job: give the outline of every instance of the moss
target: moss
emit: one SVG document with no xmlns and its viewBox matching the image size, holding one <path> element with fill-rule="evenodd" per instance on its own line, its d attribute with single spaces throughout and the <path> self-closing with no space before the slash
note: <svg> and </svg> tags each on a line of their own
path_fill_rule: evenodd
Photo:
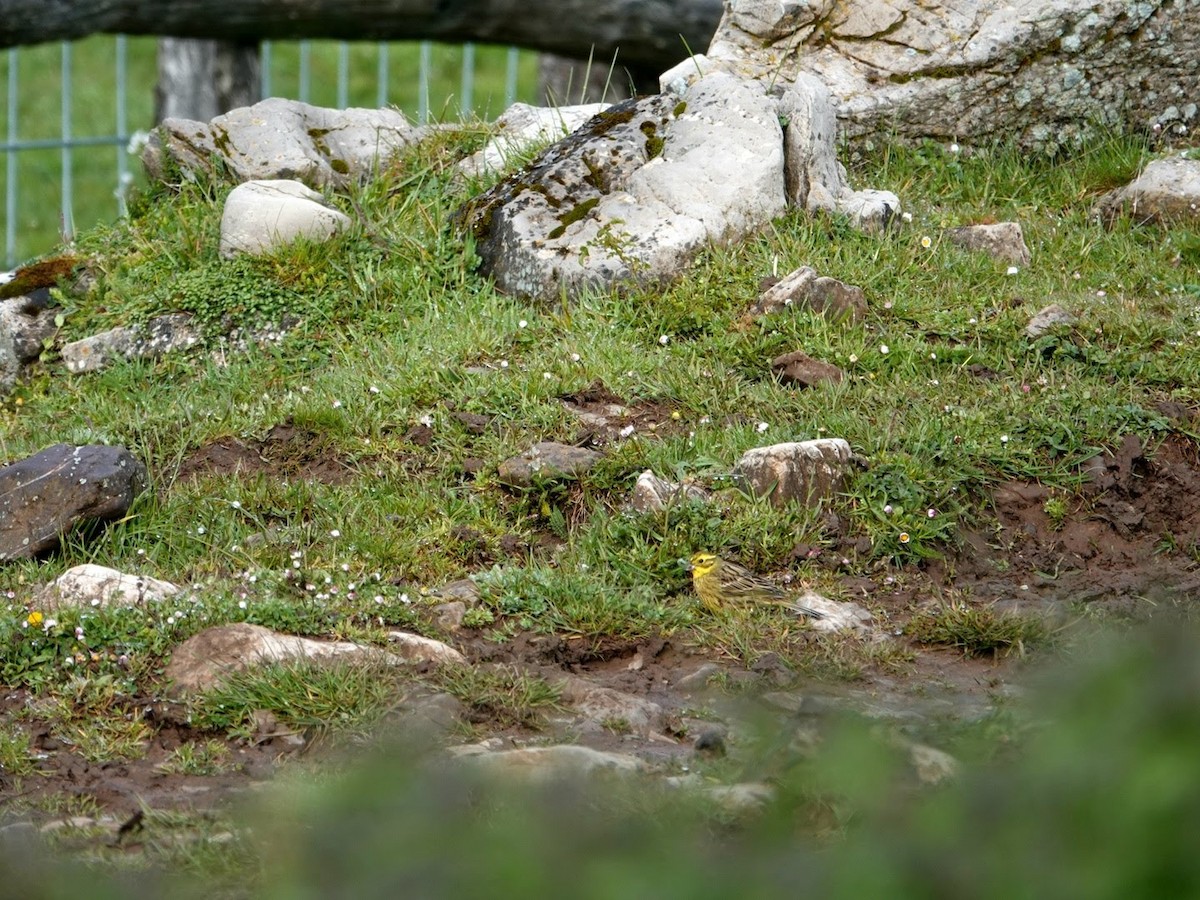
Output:
<svg viewBox="0 0 1200 900">
<path fill-rule="evenodd" d="M 79 257 L 69 254 L 50 258 L 16 269 L 13 279 L 0 287 L 0 299 L 7 299 L 24 295 L 38 289 L 53 287 L 70 278 L 84 261 Z"/>
<path fill-rule="evenodd" d="M 594 197 L 580 203 L 558 217 L 560 224 L 550 231 L 548 236 L 551 240 L 562 236 L 570 225 L 583 219 L 599 202 L 600 197 Z"/>
<path fill-rule="evenodd" d="M 330 160 L 330 168 L 335 172 L 342 175 L 348 174 L 349 170 L 349 165 L 343 160 L 335 158 Z"/>
<path fill-rule="evenodd" d="M 230 152 L 231 142 L 228 133 L 225 129 L 218 126 L 213 128 L 211 132 L 212 141 L 214 145 L 223 155 L 228 156 Z"/>
<path fill-rule="evenodd" d="M 639 127 L 642 132 L 646 137 L 645 148 L 646 155 L 648 160 L 653 159 L 661 155 L 664 147 L 664 139 L 658 134 L 658 129 L 652 121 L 647 121 L 642 123 Z"/>
<path fill-rule="evenodd" d="M 673 108 L 673 117 L 677 118 L 683 114 L 687 110 L 687 105 L 686 101 L 681 101 Z"/>
</svg>

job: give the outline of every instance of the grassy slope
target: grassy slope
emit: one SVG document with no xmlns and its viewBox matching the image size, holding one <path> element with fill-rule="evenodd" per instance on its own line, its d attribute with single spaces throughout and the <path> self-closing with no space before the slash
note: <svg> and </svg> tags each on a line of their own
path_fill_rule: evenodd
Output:
<svg viewBox="0 0 1200 900">
<path fill-rule="evenodd" d="M 120 524 L 72 540 L 52 559 L 8 565 L 2 573 L 10 601 L 0 616 L 0 680 L 65 704 L 60 727 L 69 728 L 155 690 L 163 657 L 175 643 L 209 623 L 246 620 L 301 633 L 382 640 L 386 626 L 400 624 L 433 633 L 424 590 L 472 574 L 484 590 L 479 623 L 498 641 L 529 628 L 602 637 L 676 631 L 682 640 L 716 644 L 748 661 L 770 648 L 800 668 L 824 658 L 775 611 L 724 626 L 694 611 L 680 559 L 700 547 L 720 550 L 757 569 L 822 583 L 822 573 L 788 559 L 794 544 L 826 541 L 816 513 L 755 503 L 729 489 L 726 477 L 742 451 L 767 442 L 843 436 L 869 464 L 831 505 L 871 547 L 848 562 L 852 572 L 901 574 L 953 542 L 958 525 L 986 518 L 990 485 L 1011 477 L 1038 479 L 1071 496 L 1079 461 L 1132 432 L 1154 443 L 1173 427 L 1153 406 L 1165 399 L 1200 405 L 1200 237 L 1194 229 L 1102 229 L 1087 217 L 1094 196 L 1136 173 L 1145 148 L 1119 140 L 1053 166 L 1004 149 L 965 158 L 936 147 L 881 152 L 859 164 L 857 181 L 900 193 L 913 213 L 913 224 L 883 240 L 862 236 L 835 219 L 788 216 L 738 247 L 710 251 L 670 290 L 584 298 L 563 309 L 544 309 L 498 295 L 474 270 L 474 256 L 449 227 L 450 214 L 469 193 L 449 176 L 449 163 L 482 138 L 476 130 L 418 152 L 354 198 L 366 221 L 325 246 L 296 246 L 257 263 L 226 264 L 215 257 L 222 185 L 148 196 L 130 222 L 87 234 L 79 247 L 98 261 L 97 287 L 69 300 L 63 338 L 183 305 L 212 322 L 243 309 L 302 311 L 305 323 L 283 341 L 243 353 L 218 344 L 210 353 L 116 366 L 99 375 L 72 378 L 50 363 L 0 409 L 1 453 L 14 460 L 56 441 L 122 443 L 148 463 L 155 487 Z M 581 428 L 560 401 L 599 380 L 631 405 L 653 402 L 663 423 L 609 447 L 604 462 L 577 485 L 514 493 L 497 485 L 495 465 L 539 440 L 571 440 Z M 64 614 L 52 628 L 27 627 L 27 601 L 33 585 L 86 560 L 200 586 L 191 597 L 146 610 Z M 196 450 L 222 438 L 254 441 L 283 421 L 313 434 L 305 450 L 338 455 L 358 474 L 342 483 L 284 482 L 270 472 L 247 478 L 178 479 L 179 468 Z M 787 311 L 744 329 L 734 327 L 767 275 L 803 264 L 865 288 L 872 309 L 861 326 L 834 325 L 803 311 Z M 942 226 L 1010 217 L 1023 222 L 1035 263 L 1020 273 L 942 242 Z M 719 490 L 717 503 L 634 517 L 619 511 L 638 471 L 704 482 Z M 770 358 L 796 348 L 844 366 L 849 376 L 839 387 L 801 392 L 781 387 L 768 373 Z M 1080 316 L 1072 332 L 1029 343 L 1022 334 L 1029 316 L 1054 301 Z M 145 738 L 135 721 L 122 731 L 88 735 L 98 755 L 128 752 Z M 546 533 L 564 542 L 554 557 L 505 558 L 501 541 L 515 535 L 532 546 Z M 489 415 L 493 426 L 474 436 L 452 413 Z M 851 678 L 870 658 L 827 670 Z M 413 442 L 413 428 L 430 424 L 429 443 Z M 534 686 L 501 689 L 547 700 Z M 988 366 L 998 377 L 980 380 L 971 365 Z M 466 475 L 467 459 L 483 460 L 479 474 Z M 5 752 L 21 761 L 20 734 Z"/>
</svg>

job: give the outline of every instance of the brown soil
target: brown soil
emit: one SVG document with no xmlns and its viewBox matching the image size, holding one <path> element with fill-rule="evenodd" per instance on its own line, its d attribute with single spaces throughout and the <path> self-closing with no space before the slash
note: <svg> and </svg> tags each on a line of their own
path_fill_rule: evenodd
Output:
<svg viewBox="0 0 1200 900">
<path fill-rule="evenodd" d="M 180 466 L 177 476 L 181 481 L 212 477 L 269 475 L 287 481 L 314 481 L 329 484 L 341 484 L 351 481 L 358 473 L 354 465 L 334 451 L 327 436 L 285 422 L 272 427 L 263 440 L 244 441 L 233 437 L 221 438 L 200 448 L 186 458 Z"/>
<path fill-rule="evenodd" d="M 1159 602 L 1200 598 L 1200 449 L 1193 440 L 1174 434 L 1150 453 L 1135 437 L 1084 466 L 1085 487 L 1062 516 L 1051 517 L 1053 491 L 1037 483 L 1013 482 L 996 486 L 992 508 L 956 551 L 921 568 L 841 575 L 842 598 L 858 600 L 876 611 L 881 625 L 898 636 L 913 612 L 947 597 L 1072 617 L 1087 603 L 1125 614 L 1150 615 Z M 686 635 L 632 641 L 521 634 L 502 645 L 486 640 L 481 633 L 464 631 L 452 640 L 474 663 L 516 665 L 547 676 L 581 675 L 602 686 L 661 703 L 679 722 L 698 701 L 675 685 L 705 664 L 715 664 L 731 683 L 750 683 L 770 692 L 788 678 L 788 668 L 771 653 L 749 668 L 715 651 L 694 648 Z M 213 777 L 166 775 L 160 767 L 172 750 L 198 737 L 180 726 L 160 723 L 145 760 L 89 765 L 35 721 L 31 725 L 42 775 L 21 781 L 21 795 L 5 792 L 3 801 L 10 809 L 40 796 L 85 795 L 121 822 L 142 807 L 208 810 L 268 776 L 279 758 L 296 752 L 296 745 L 272 740 L 250 746 L 230 742 L 231 772 Z M 902 724 L 913 714 L 973 719 L 986 714 L 1021 666 L 1016 658 L 967 659 L 954 650 L 914 646 L 916 660 L 902 671 L 870 672 L 856 682 L 804 686 L 806 695 L 853 706 Z M 222 440 L 201 449 L 183 464 L 180 478 L 239 472 L 342 481 L 354 473 L 319 436 L 290 425 L 278 425 L 261 441 Z M 617 733 L 589 736 L 588 744 L 686 760 L 691 752 L 690 739 L 668 727 L 668 735 L 639 742 Z M 613 412 L 621 404 L 598 385 L 563 402 L 624 422 L 671 422 L 669 410 Z M 497 554 L 526 552 L 528 547 L 490 547 L 468 528 L 456 536 L 467 556 L 485 565 Z M 837 570 L 842 556 L 854 550 L 851 542 L 837 549 L 797 548 L 800 555 Z M 0 712 L 25 707 L 23 691 L 8 696 Z M 597 440 L 609 432 L 597 425 Z"/>
</svg>

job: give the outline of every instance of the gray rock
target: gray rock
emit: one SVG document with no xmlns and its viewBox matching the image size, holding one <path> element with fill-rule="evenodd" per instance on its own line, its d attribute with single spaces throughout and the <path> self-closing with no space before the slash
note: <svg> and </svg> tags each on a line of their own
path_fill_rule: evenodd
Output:
<svg viewBox="0 0 1200 900">
<path fill-rule="evenodd" d="M 483 752 L 467 754 L 458 754 L 458 758 L 484 773 L 506 778 L 516 778 L 529 783 L 541 783 L 565 779 L 575 779 L 617 775 L 622 776 L 637 775 L 645 770 L 644 764 L 638 758 L 628 755 L 601 751 L 578 745 L 555 745 L 543 747 L 530 747 L 499 752 Z"/>
<path fill-rule="evenodd" d="M 57 444 L 27 458 L 0 469 L 0 562 L 21 558 L 29 558 L 57 547 L 61 537 L 83 520 L 113 520 L 125 515 L 136 496 L 147 487 L 147 469 L 124 448 L 95 445 L 76 446 Z"/>
<path fill-rule="evenodd" d="M 804 266 L 793 271 L 762 292 L 747 315 L 753 319 L 792 307 L 809 309 L 835 321 L 846 317 L 850 323 L 858 322 L 867 312 L 866 300 L 861 288 L 849 285 L 827 276 L 819 276 L 812 267 Z"/>
<path fill-rule="evenodd" d="M 204 336 L 190 314 L 173 313 L 157 317 L 144 326 L 119 327 L 64 345 L 61 350 L 62 359 L 69 371 L 77 374 L 99 370 L 118 359 L 155 358 L 167 353 L 187 349 L 201 342 Z"/>
<path fill-rule="evenodd" d="M 631 732 L 642 736 L 662 731 L 666 720 L 665 712 L 659 704 L 609 688 L 603 687 L 578 676 L 567 675 L 557 682 L 562 688 L 562 700 L 588 719 L 605 727 L 616 725 L 627 726 Z"/>
<path fill-rule="evenodd" d="M 707 726 L 698 733 L 693 743 L 694 752 L 712 756 L 724 756 L 727 750 L 726 745 L 726 729 L 719 726 Z"/>
<path fill-rule="evenodd" d="M 1193 127 L 1200 116 L 1200 18 L 1172 3 L 1131 3 L 1114 0 L 1058 0 L 1051 4 L 1029 0 L 974 0 L 970 3 L 930 3 L 925 0 L 813 0 L 809 3 L 774 0 L 737 0 L 728 4 L 702 64 L 707 72 L 727 71 L 783 89 L 804 74 L 821 78 L 833 95 L 842 139 L 864 144 L 871 140 L 991 142 L 1000 131 L 1027 146 L 1051 151 L 1117 130 L 1146 130 L 1158 121 Z M 687 82 L 686 62 L 663 77 L 672 84 Z"/>
<path fill-rule="evenodd" d="M 1053 304 L 1044 308 L 1032 317 L 1025 329 L 1027 336 L 1031 339 L 1036 339 L 1049 332 L 1061 328 L 1071 328 L 1076 321 L 1076 317 L 1059 304 Z"/>
<path fill-rule="evenodd" d="M 460 162 L 457 167 L 467 176 L 476 177 L 502 172 L 539 144 L 547 144 L 561 139 L 582 126 L 592 118 L 608 109 L 611 104 L 601 103 L 556 107 L 536 107 L 522 103 L 513 103 L 493 124 L 496 133 L 483 148 Z"/>
<path fill-rule="evenodd" d="M 390 631 L 387 636 L 391 651 L 407 662 L 420 664 L 429 663 L 440 665 L 465 665 L 467 661 L 463 655 L 445 643 L 426 637 L 402 631 Z"/>
<path fill-rule="evenodd" d="M 734 479 L 748 492 L 758 497 L 769 497 L 773 505 L 782 506 L 790 502 L 810 503 L 834 496 L 840 489 L 852 459 L 851 447 L 844 439 L 828 438 L 799 442 L 790 442 L 752 449 L 746 452 L 734 469 Z"/>
<path fill-rule="evenodd" d="M 447 583 L 437 591 L 438 596 L 451 601 L 460 601 L 468 606 L 472 606 L 478 603 L 481 595 L 481 591 L 476 583 L 469 579 L 460 579 Z"/>
<path fill-rule="evenodd" d="M 93 564 L 83 564 L 69 569 L 39 591 L 32 602 L 35 607 L 50 613 L 65 608 L 83 609 L 90 608 L 106 608 L 112 606 L 133 607 L 160 601 L 179 594 L 179 588 L 172 583 L 145 576 L 126 574 L 117 570 Z"/>
<path fill-rule="evenodd" d="M 246 181 L 229 193 L 224 206 L 220 229 L 220 256 L 229 259 L 239 254 L 262 255 L 303 237 L 315 241 L 326 240 L 349 225 L 351 220 L 344 214 L 325 205 L 322 196 L 297 181 L 290 180 Z"/>
<path fill-rule="evenodd" d="M 37 361 L 45 348 L 45 343 L 53 337 L 57 329 L 55 318 L 59 311 L 53 303 L 48 290 L 43 288 L 35 291 L 28 295 L 0 301 L 0 398 L 10 392 L 28 364 Z"/>
<path fill-rule="evenodd" d="M 968 250 L 984 252 L 996 259 L 1020 266 L 1027 266 L 1031 261 L 1031 254 L 1025 242 L 1020 224 L 1015 222 L 1001 222 L 1003 223 L 972 225 L 947 229 L 944 234 L 954 244 Z"/>
<path fill-rule="evenodd" d="M 730 785 L 716 785 L 705 787 L 703 793 L 729 813 L 739 815 L 757 812 L 773 800 L 776 794 L 775 789 L 766 784 L 749 782 Z"/>
<path fill-rule="evenodd" d="M 452 601 L 445 603 L 439 604 L 433 608 L 436 625 L 442 630 L 451 632 L 461 630 L 463 619 L 467 610 L 466 604 L 461 601 Z"/>
<path fill-rule="evenodd" d="M 411 125 L 401 113 L 390 108 L 337 110 L 317 107 L 297 101 L 271 98 L 254 105 L 235 109 L 206 123 L 167 118 L 153 134 L 142 158 L 149 176 L 163 181 L 171 168 L 178 167 L 186 178 L 194 179 L 198 173 L 213 173 L 215 162 L 238 182 L 262 179 L 295 179 L 315 188 L 342 188 L 370 177 L 396 153 L 430 133 L 430 129 Z"/>
<path fill-rule="evenodd" d="M 278 633 L 263 627 L 246 623 L 236 623 L 208 628 L 188 639 L 174 651 L 164 673 L 165 680 L 170 684 L 169 693 L 174 696 L 207 690 L 219 684 L 222 679 L 251 667 L 278 662 L 320 661 L 369 662 L 393 665 L 402 663 L 400 658 L 377 648 L 344 641 L 321 641 Z"/>
<path fill-rule="evenodd" d="M 837 384 L 842 381 L 844 374 L 840 368 L 830 363 L 814 359 L 801 351 L 794 351 L 778 357 L 771 362 L 771 369 L 784 384 L 791 384 L 803 388 L 813 387 L 823 383 Z"/>
<path fill-rule="evenodd" d="M 688 693 L 702 692 L 708 688 L 710 680 L 722 673 L 722 669 L 716 663 L 705 663 L 692 672 L 678 680 L 675 685 L 675 689 L 681 692 Z"/>
<path fill-rule="evenodd" d="M 1177 156 L 1151 162 L 1132 183 L 1106 195 L 1096 207 L 1096 214 L 1104 221 L 1110 223 L 1119 216 L 1126 215 L 1141 223 L 1200 222 L 1200 159 L 1190 159 Z"/>
<path fill-rule="evenodd" d="M 530 487 L 539 481 L 572 478 L 585 473 L 602 457 L 601 453 L 584 448 L 550 442 L 540 442 L 524 453 L 501 463 L 498 468 L 500 482 L 513 487 Z"/>
<path fill-rule="evenodd" d="M 832 600 L 808 589 L 794 601 L 801 607 L 819 613 L 821 617 L 812 619 L 811 626 L 813 630 L 827 633 L 851 632 L 866 636 L 872 629 L 873 616 L 865 607 L 853 602 L 840 602 Z"/>
<path fill-rule="evenodd" d="M 447 736 L 466 720 L 467 710 L 463 703 L 449 693 L 441 692 L 424 697 L 416 701 L 402 718 L 407 730 L 415 729 L 431 736 Z"/>
<path fill-rule="evenodd" d="M 785 211 L 782 135 L 775 107 L 761 86 L 718 73 L 689 85 L 682 97 L 660 95 L 619 103 L 543 154 L 531 167 L 513 176 L 472 202 L 464 212 L 463 223 L 473 231 L 484 267 L 503 291 L 553 303 L 591 288 L 631 282 L 664 283 L 679 274 L 705 245 L 739 240 Z"/>
<path fill-rule="evenodd" d="M 669 482 L 654 475 L 652 471 L 646 470 L 637 478 L 629 503 L 630 510 L 641 513 L 659 511 L 675 505 L 692 501 L 706 501 L 710 493 L 698 485 Z"/>
</svg>

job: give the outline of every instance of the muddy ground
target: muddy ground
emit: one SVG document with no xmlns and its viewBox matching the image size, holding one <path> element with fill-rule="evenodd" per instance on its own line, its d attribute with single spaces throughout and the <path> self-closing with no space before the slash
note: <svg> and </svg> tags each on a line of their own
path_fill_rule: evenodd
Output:
<svg viewBox="0 0 1200 900">
<path fill-rule="evenodd" d="M 597 729 L 579 731 L 577 720 L 550 718 L 541 734 L 465 716 L 475 738 L 497 735 L 495 746 L 513 746 L 525 739 L 578 740 L 600 749 L 617 749 L 681 767 L 694 755 L 695 709 L 708 706 L 719 720 L 722 700 L 686 681 L 703 666 L 715 666 L 726 686 L 749 685 L 768 698 L 759 704 L 792 714 L 803 704 L 839 703 L 892 722 L 921 724 L 945 717 L 973 720 L 986 715 L 996 701 L 1018 690 L 1024 664 L 1018 655 L 969 657 L 955 649 L 917 645 L 904 635 L 905 622 L 922 609 L 950 599 L 1037 612 L 1064 626 L 1093 610 L 1136 618 L 1150 616 L 1159 605 L 1200 598 L 1200 445 L 1177 433 L 1151 449 L 1130 435 L 1116 451 L 1084 465 L 1085 488 L 1054 518 L 1046 511 L 1051 492 L 1040 484 L 1015 482 L 995 486 L 993 509 L 981 513 L 978 527 L 963 535 L 959 549 L 918 569 L 882 570 L 870 576 L 841 574 L 839 599 L 855 599 L 872 609 L 887 632 L 913 653 L 910 660 L 846 682 L 794 684 L 789 669 L 770 653 L 748 668 L 686 634 L 636 641 L 596 641 L 524 634 L 500 646 L 467 629 L 453 641 L 474 663 L 502 662 L 551 676 L 569 673 L 623 693 L 659 703 L 669 712 L 668 727 L 652 735 Z M 230 741 L 225 771 L 208 777 L 165 773 L 163 763 L 183 743 L 212 737 L 154 717 L 155 698 L 146 698 L 142 708 L 156 731 L 144 759 L 100 764 L 86 762 L 35 719 L 31 725 L 40 774 L 17 781 L 0 774 L 0 802 L 9 811 L 42 808 L 41 813 L 21 813 L 36 824 L 81 813 L 103 824 L 112 843 L 137 848 L 139 815 L 142 809 L 206 811 L 224 806 L 298 756 L 320 756 L 323 747 L 305 735 L 265 736 L 253 741 Z M 208 447 L 183 464 L 181 479 L 212 470 L 254 472 L 274 468 L 285 458 L 293 468 L 287 475 L 335 480 L 354 476 L 350 466 L 316 445 L 297 456 L 296 442 L 312 442 L 313 436 L 283 424 L 255 445 L 232 440 Z M 843 545 L 823 548 L 814 557 L 836 575 L 842 557 L 856 548 L 848 536 Z M 0 700 L 4 717 L 28 706 L 29 695 L 18 689 Z M 580 404 L 604 404 L 607 397 L 580 397 Z M 462 727 L 449 733 L 449 741 L 463 741 Z M 811 547 L 798 550 L 812 559 Z"/>
</svg>

